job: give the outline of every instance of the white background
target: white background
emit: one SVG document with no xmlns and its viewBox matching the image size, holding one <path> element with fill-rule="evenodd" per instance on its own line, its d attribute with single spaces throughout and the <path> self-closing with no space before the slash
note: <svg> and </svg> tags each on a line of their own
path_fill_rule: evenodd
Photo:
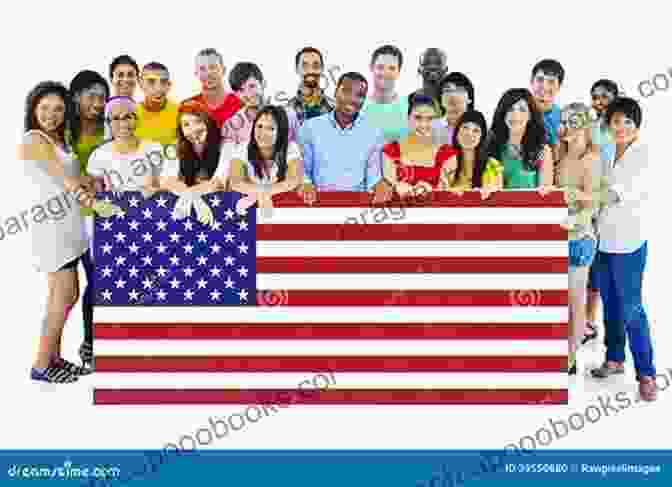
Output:
<svg viewBox="0 0 672 487">
<path fill-rule="evenodd" d="M 506 88 L 528 86 L 532 64 L 545 57 L 560 59 L 567 75 L 558 100 L 563 104 L 575 101 L 588 102 L 591 83 L 605 76 L 618 82 L 628 94 L 634 94 L 638 83 L 672 67 L 666 54 L 670 39 L 667 13 L 642 2 L 638 5 L 601 2 L 432 2 L 425 5 L 360 2 L 184 3 L 183 9 L 165 2 L 117 2 L 102 4 L 74 2 L 14 2 L 2 30 L 3 62 L 2 160 L 5 173 L 0 209 L 3 221 L 35 203 L 21 200 L 26 190 L 14 152 L 22 131 L 25 94 L 39 81 L 52 78 L 68 84 L 79 69 L 94 69 L 107 76 L 109 62 L 118 54 L 129 53 L 141 64 L 156 60 L 168 65 L 174 80 L 173 98 L 179 100 L 196 93 L 198 85 L 193 75 L 193 57 L 200 48 L 215 47 L 224 55 L 228 70 L 238 61 L 258 62 L 268 80 L 268 95 L 280 90 L 293 93 L 298 83 L 293 70 L 294 54 L 306 44 L 321 48 L 328 64 L 364 73 L 369 79 L 368 60 L 375 47 L 389 43 L 401 47 L 405 57 L 398 89 L 404 95 L 420 86 L 416 70 L 421 50 L 432 45 L 447 50 L 449 70 L 464 71 L 476 85 L 476 104 L 490 122 L 497 101 Z M 29 236 L 25 231 L 0 241 L 0 301 L 2 305 L 2 370 L 3 390 L 0 446 L 4 448 L 159 448 L 207 424 L 209 417 L 241 411 L 242 407 L 209 406 L 189 407 L 93 407 L 89 379 L 49 392 L 29 382 L 28 373 L 35 354 L 46 293 L 46 277 L 35 272 L 29 264 Z M 551 418 L 564 419 L 597 393 L 635 390 L 630 376 L 606 387 L 579 378 L 576 397 L 568 407 L 304 407 L 294 406 L 213 444 L 217 448 L 497 448 L 534 432 Z M 642 102 L 644 113 L 643 135 L 652 146 L 657 174 L 653 208 L 656 225 L 651 227 L 648 266 L 645 278 L 645 302 L 652 322 L 658 368 L 672 367 L 669 319 L 669 260 L 665 257 L 669 242 L 664 181 L 669 181 L 667 150 L 672 92 L 662 91 Z M 672 403 L 672 387 L 654 405 L 641 404 L 573 433 L 551 445 L 556 448 L 669 448 L 671 441 L 664 433 Z M 81 337 L 81 311 L 78 305 L 66 327 L 63 355 L 74 360 Z M 596 364 L 601 355 L 599 349 L 586 356 Z"/>
</svg>

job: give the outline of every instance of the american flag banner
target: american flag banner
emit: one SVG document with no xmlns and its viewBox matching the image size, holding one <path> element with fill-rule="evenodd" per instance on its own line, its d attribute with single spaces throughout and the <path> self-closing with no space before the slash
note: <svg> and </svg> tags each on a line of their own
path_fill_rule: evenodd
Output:
<svg viewBox="0 0 672 487">
<path fill-rule="evenodd" d="M 173 212 L 176 196 L 164 192 L 146 200 L 138 193 L 125 193 L 117 203 L 125 213 L 109 218 L 96 217 L 94 244 L 96 275 L 94 405 L 270 404 L 281 390 L 291 394 L 309 373 L 333 373 L 336 385 L 310 395 L 292 395 L 299 404 L 440 404 L 477 405 L 568 404 L 568 257 L 567 230 L 561 226 L 568 211 L 561 191 L 543 197 L 531 191 L 499 192 L 484 202 L 476 191 L 463 194 L 435 193 L 419 200 L 370 205 L 370 195 L 359 193 L 319 193 L 319 201 L 310 208 L 294 193 L 276 195 L 271 216 L 255 208 L 237 213 L 238 193 L 214 193 L 203 197 L 216 216 L 213 228 L 200 224 L 193 216 L 180 220 Z"/>
</svg>

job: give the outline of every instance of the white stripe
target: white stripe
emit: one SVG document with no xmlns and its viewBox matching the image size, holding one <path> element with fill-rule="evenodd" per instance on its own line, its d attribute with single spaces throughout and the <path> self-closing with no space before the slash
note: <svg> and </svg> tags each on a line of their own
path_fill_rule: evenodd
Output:
<svg viewBox="0 0 672 487">
<path fill-rule="evenodd" d="M 285 356 L 333 356 L 337 355 L 358 356 L 408 355 L 433 356 L 477 356 L 481 355 L 494 356 L 529 356 L 538 355 L 547 356 L 568 355 L 568 343 L 566 339 L 546 340 L 359 340 L 231 340 L 224 339 L 174 340 L 105 340 L 97 339 L 95 343 L 95 356 L 239 356 L 243 355 L 258 356 L 280 355 Z"/>
<path fill-rule="evenodd" d="M 264 290 L 395 290 L 403 289 L 408 290 L 521 290 L 526 289 L 549 290 L 568 290 L 568 274 L 439 274 L 423 273 L 432 270 L 420 267 L 423 261 L 419 260 L 417 272 L 406 274 L 311 274 L 257 274 L 257 289 Z"/>
<path fill-rule="evenodd" d="M 345 241 L 341 242 L 329 241 L 257 241 L 257 257 L 294 257 L 298 256 L 313 257 L 327 256 L 334 257 L 351 257 L 355 256 L 368 257 L 383 257 L 408 256 L 411 248 L 414 256 L 435 257 L 568 257 L 568 244 L 566 240 L 557 241 L 399 241 L 369 242 Z"/>
<path fill-rule="evenodd" d="M 426 207 L 418 208 L 353 208 L 275 208 L 272 217 L 261 220 L 260 210 L 257 210 L 258 221 L 271 224 L 383 224 L 538 224 L 558 224 L 567 218 L 568 212 L 567 208 L 448 208 L 439 207 L 431 208 Z"/>
<path fill-rule="evenodd" d="M 506 389 L 568 389 L 568 377 L 566 373 L 382 373 L 347 373 L 337 372 L 328 387 L 330 389 L 381 389 L 385 388 L 414 389 L 444 388 L 477 389 L 489 388 Z M 282 388 L 295 389 L 302 383 L 301 387 L 307 389 L 315 386 L 311 383 L 314 377 L 304 373 L 289 373 L 285 372 L 263 373 L 100 373 L 94 375 L 93 380 L 96 388 L 106 388 L 121 389 L 128 388 L 167 389 L 263 389 Z M 319 378 L 315 383 L 317 387 L 325 387 L 328 375 L 324 374 L 324 378 Z"/>
<path fill-rule="evenodd" d="M 519 306 L 487 307 L 464 306 L 460 307 L 418 306 L 406 307 L 400 306 L 342 307 L 297 307 L 293 308 L 280 306 L 271 307 L 257 306 L 231 307 L 167 307 L 159 306 L 113 307 L 95 306 L 94 311 L 94 318 L 97 323 L 210 323 L 313 323 L 317 321 L 327 323 L 432 323 L 436 322 L 459 323 L 467 322 L 472 323 L 568 323 L 568 306 L 548 307 Z"/>
</svg>

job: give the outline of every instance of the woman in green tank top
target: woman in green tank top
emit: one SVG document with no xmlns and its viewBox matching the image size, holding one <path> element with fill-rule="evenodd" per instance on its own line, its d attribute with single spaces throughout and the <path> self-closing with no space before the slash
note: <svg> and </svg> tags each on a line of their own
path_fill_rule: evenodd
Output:
<svg viewBox="0 0 672 487">
<path fill-rule="evenodd" d="M 537 189 L 542 195 L 550 191 L 553 183 L 553 162 L 551 149 L 547 146 L 542 114 L 537 110 L 530 92 L 524 88 L 514 88 L 504 93 L 496 109 L 486 149 L 488 157 L 502 162 L 503 170 L 494 187 L 498 189 Z"/>
<path fill-rule="evenodd" d="M 75 114 L 66 137 L 78 159 L 81 175 L 86 175 L 87 166 L 89 157 L 95 148 L 104 141 L 104 106 L 109 94 L 109 86 L 107 82 L 100 74 L 93 71 L 85 70 L 79 72 L 73 79 L 70 85 L 70 89 L 75 105 Z M 79 355 L 84 367 L 91 371 L 93 370 L 93 282 L 95 270 L 90 252 L 86 252 L 81 259 L 85 271 L 87 283 L 83 296 L 82 305 L 84 336 L 83 341 L 79 349 Z M 92 245 L 94 211 L 88 208 L 82 208 L 90 246 Z"/>
</svg>

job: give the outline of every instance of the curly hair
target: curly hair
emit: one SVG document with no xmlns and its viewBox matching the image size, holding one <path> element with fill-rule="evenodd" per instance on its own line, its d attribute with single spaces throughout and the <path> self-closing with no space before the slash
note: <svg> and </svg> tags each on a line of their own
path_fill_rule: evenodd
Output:
<svg viewBox="0 0 672 487">
<path fill-rule="evenodd" d="M 196 176 L 200 169 L 204 169 L 210 179 L 212 178 L 218 166 L 221 152 L 221 132 L 218 128 L 216 122 L 211 118 L 205 105 L 197 102 L 189 102 L 181 105 L 179 109 L 177 133 L 177 152 L 180 163 L 179 175 L 184 181 L 187 186 L 194 186 L 196 183 Z M 186 137 L 182 129 L 181 121 L 185 114 L 189 114 L 197 116 L 206 124 L 207 132 L 203 157 L 199 157 L 192 144 Z"/>
<path fill-rule="evenodd" d="M 65 132 L 69 127 L 74 115 L 74 104 L 68 89 L 62 83 L 54 81 L 44 81 L 37 84 L 28 94 L 25 104 L 24 131 L 40 129 L 40 126 L 35 115 L 35 111 L 37 106 L 43 97 L 54 94 L 61 97 L 65 105 L 65 115 L 63 124 L 60 125 L 56 131 L 62 141 L 65 141 Z"/>
<path fill-rule="evenodd" d="M 524 165 L 529 170 L 537 170 L 535 163 L 544 149 L 546 138 L 546 133 L 542 114 L 537 109 L 530 91 L 525 88 L 513 88 L 505 92 L 499 102 L 494 115 L 486 147 L 487 156 L 496 159 L 502 158 L 499 153 L 509 141 L 510 131 L 505 121 L 507 114 L 515 103 L 521 100 L 526 101 L 529 108 L 530 114 L 522 141 Z"/>
</svg>

